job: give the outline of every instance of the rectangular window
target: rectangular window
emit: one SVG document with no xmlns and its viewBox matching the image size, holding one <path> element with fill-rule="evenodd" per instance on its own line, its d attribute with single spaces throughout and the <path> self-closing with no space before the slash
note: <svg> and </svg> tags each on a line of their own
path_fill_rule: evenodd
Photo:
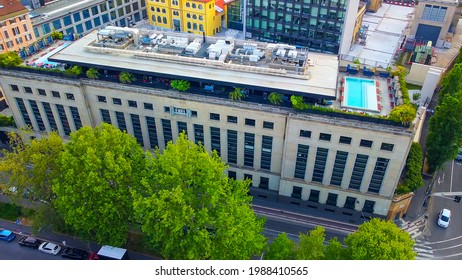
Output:
<svg viewBox="0 0 462 280">
<path fill-rule="evenodd" d="M 63 17 L 63 22 L 65 26 L 73 25 L 72 24 L 71 16 L 68 15 L 68 16 Z"/>
<path fill-rule="evenodd" d="M 367 165 L 368 157 L 367 155 L 358 154 L 356 158 L 355 163 L 350 181 L 349 188 L 359 190 L 359 189 L 361 185 L 364 173 Z"/>
<path fill-rule="evenodd" d="M 304 130 L 300 130 L 300 137 L 311 138 L 311 131 Z"/>
<path fill-rule="evenodd" d="M 269 187 L 269 178 L 265 177 L 260 177 L 260 183 L 259 188 L 266 189 L 270 188 Z"/>
<path fill-rule="evenodd" d="M 374 169 L 369 186 L 368 191 L 369 192 L 375 193 L 379 193 L 381 188 L 386 171 L 389 163 L 389 159 L 378 157 Z"/>
<path fill-rule="evenodd" d="M 33 92 L 31 87 L 24 87 L 24 89 L 25 93 L 32 94 Z"/>
<path fill-rule="evenodd" d="M 235 123 L 235 125 L 238 121 L 237 117 L 233 116 L 227 116 L 227 122 L 230 123 Z"/>
<path fill-rule="evenodd" d="M 324 174 L 325 173 L 325 169 L 328 153 L 328 149 L 318 147 L 317 150 L 315 163 L 313 172 L 312 181 L 322 183 Z"/>
<path fill-rule="evenodd" d="M 273 122 L 263 121 L 263 128 L 269 129 L 273 129 L 274 128 L 274 124 Z"/>
<path fill-rule="evenodd" d="M 147 126 L 149 139 L 150 141 L 150 147 L 153 149 L 157 147 L 158 147 L 158 142 L 157 131 L 156 127 L 155 118 L 146 116 L 146 120 Z"/>
<path fill-rule="evenodd" d="M 172 135 L 171 120 L 161 119 L 162 126 L 164 138 L 164 143 L 166 148 L 168 143 L 168 142 L 173 140 Z"/>
<path fill-rule="evenodd" d="M 331 134 L 321 133 L 320 132 L 319 140 L 326 141 L 330 141 L 331 139 Z"/>
<path fill-rule="evenodd" d="M 164 106 L 164 112 L 166 113 L 170 113 L 170 107 Z"/>
<path fill-rule="evenodd" d="M 210 120 L 217 120 L 219 121 L 220 119 L 220 115 L 215 113 L 210 113 Z"/>
<path fill-rule="evenodd" d="M 97 96 L 98 102 L 105 103 L 107 103 L 106 97 L 104 96 Z"/>
<path fill-rule="evenodd" d="M 339 143 L 344 144 L 351 144 L 351 142 L 352 138 L 350 137 L 340 136 Z"/>
<path fill-rule="evenodd" d="M 112 98 L 114 106 L 115 105 L 122 105 L 122 102 L 120 98 Z"/>
<path fill-rule="evenodd" d="M 228 158 L 227 162 L 230 163 L 237 164 L 237 131 L 231 130 L 227 130 L 227 142 L 228 140 L 227 146 L 228 150 L 227 152 Z"/>
<path fill-rule="evenodd" d="M 328 193 L 328 197 L 326 201 L 326 205 L 335 206 L 337 206 L 337 200 L 338 194 L 330 193 Z"/>
<path fill-rule="evenodd" d="M 244 142 L 245 140 L 244 147 L 244 166 L 253 167 L 254 163 L 254 152 L 255 138 L 255 134 L 249 133 L 245 133 Z"/>
<path fill-rule="evenodd" d="M 319 197 L 320 191 L 316 190 L 312 190 L 311 189 L 309 198 L 308 200 L 312 202 L 319 202 Z"/>
<path fill-rule="evenodd" d="M 254 119 L 250 119 L 246 118 L 245 121 L 245 125 L 249 126 L 253 126 L 254 128 L 255 124 L 255 120 Z"/>
<path fill-rule="evenodd" d="M 45 112 L 47 119 L 52 131 L 58 131 L 58 129 L 50 104 L 46 102 L 42 102 L 43 108 Z"/>
<path fill-rule="evenodd" d="M 137 102 L 132 100 L 128 100 L 128 106 L 130 107 L 137 108 Z"/>
<path fill-rule="evenodd" d="M 181 134 L 183 131 L 186 135 L 188 134 L 187 123 L 185 122 L 179 121 L 177 122 L 178 134 Z"/>
<path fill-rule="evenodd" d="M 105 13 L 107 14 L 102 14 L 101 18 L 102 18 L 103 23 L 106 23 L 110 21 L 109 16 L 109 14 Z"/>
<path fill-rule="evenodd" d="M 37 105 L 36 101 L 32 100 L 29 100 L 29 103 L 30 105 L 34 116 L 37 124 L 40 131 L 45 131 L 46 129 L 41 116 L 40 113 L 39 109 Z"/>
<path fill-rule="evenodd" d="M 368 213 L 373 213 L 374 211 L 374 209 L 375 201 L 366 200 L 363 207 L 362 211 Z"/>
<path fill-rule="evenodd" d="M 17 104 L 19 109 L 20 109 L 21 114 L 26 125 L 31 126 L 29 127 L 33 128 L 33 126 L 28 113 L 24 102 L 23 99 L 19 98 L 15 98 Z"/>
<path fill-rule="evenodd" d="M 67 100 L 75 100 L 74 94 L 70 93 L 66 93 L 66 96 Z M 104 98 L 104 100 L 107 100 L 105 98 Z M 103 101 L 105 102 L 107 101 L 105 101 Z"/>
<path fill-rule="evenodd" d="M 83 19 L 84 18 L 89 18 L 90 17 L 90 13 L 88 9 L 84 9 L 86 10 L 82 10 Z"/>
<path fill-rule="evenodd" d="M 125 118 L 125 114 L 122 112 L 115 111 L 116 117 L 116 119 L 118 127 L 122 132 L 127 132 L 127 127 Z"/>
<path fill-rule="evenodd" d="M 68 119 L 67 118 L 65 111 L 64 106 L 57 104 L 56 105 L 56 106 L 58 113 L 59 118 L 63 127 L 63 128 L 65 135 L 70 135 L 71 131 Z"/>
<path fill-rule="evenodd" d="M 44 96 L 46 96 L 46 91 L 43 89 L 37 89 L 39 95 Z"/>
<path fill-rule="evenodd" d="M 134 135 L 138 143 L 142 146 L 144 146 L 144 144 L 142 130 L 139 115 L 134 114 L 130 114 L 132 125 Z"/>
<path fill-rule="evenodd" d="M 19 92 L 19 87 L 16 85 L 9 85 L 11 86 L 11 90 L 14 91 Z"/>
<path fill-rule="evenodd" d="M 102 121 L 109 124 L 112 124 L 110 115 L 108 110 L 104 109 L 100 109 L 100 112 L 102 117 Z"/>
<path fill-rule="evenodd" d="M 98 6 L 93 6 L 92 8 L 91 6 L 92 15 L 95 16 L 98 14 Z"/>
<path fill-rule="evenodd" d="M 53 21 L 52 24 L 54 29 L 58 29 L 62 28 L 62 27 L 60 19 L 57 19 Z"/>
<path fill-rule="evenodd" d="M 74 22 L 75 23 L 79 22 L 80 20 L 81 22 L 81 17 L 79 12 L 73 14 Z"/>
<path fill-rule="evenodd" d="M 293 189 L 291 197 L 297 199 L 301 199 L 302 195 L 302 188 L 297 186 L 293 186 Z"/>
<path fill-rule="evenodd" d="M 370 148 L 372 147 L 372 143 L 374 143 L 372 141 L 368 140 L 361 139 L 360 144 L 360 146 Z"/>
<path fill-rule="evenodd" d="M 55 98 L 60 98 L 60 93 L 56 91 L 52 91 L 52 96 Z"/>
<path fill-rule="evenodd" d="M 101 25 L 101 21 L 100 17 L 97 17 L 93 19 L 94 24 L 95 28 L 99 27 Z"/>
<path fill-rule="evenodd" d="M 251 182 L 250 187 L 254 186 L 253 185 L 253 181 L 252 183 L 253 177 L 251 174 L 244 174 L 244 180 L 250 180 Z"/>
<path fill-rule="evenodd" d="M 393 151 L 394 148 L 394 144 L 384 143 L 382 143 L 381 146 L 381 150 L 389 151 Z"/>
<path fill-rule="evenodd" d="M 356 198 L 348 196 L 347 196 L 344 206 L 344 208 L 354 210 L 355 208 Z"/>
<path fill-rule="evenodd" d="M 76 130 L 79 130 L 82 126 L 82 124 L 79 112 L 77 107 L 69 106 L 74 123 Z"/>
<path fill-rule="evenodd" d="M 294 174 L 294 178 L 302 179 L 304 180 L 305 178 L 306 168 L 309 150 L 309 146 L 305 145 L 299 144 L 297 153 L 295 169 Z"/>
<path fill-rule="evenodd" d="M 194 124 L 194 129 L 195 143 L 197 144 L 201 143 L 203 146 L 204 142 L 204 134 L 203 125 Z"/>
<path fill-rule="evenodd" d="M 149 110 L 153 110 L 153 104 L 151 103 L 144 103 L 144 109 Z"/>
<path fill-rule="evenodd" d="M 236 178 L 236 172 L 228 170 L 228 177 L 229 179 L 233 179 L 236 180 L 237 176 Z"/>
<path fill-rule="evenodd" d="M 273 137 L 263 135 L 262 138 L 262 144 L 261 161 L 260 168 L 266 170 L 271 170 L 272 150 Z"/>
<path fill-rule="evenodd" d="M 191 110 L 191 117 L 197 117 L 198 116 L 197 111 Z"/>
<path fill-rule="evenodd" d="M 85 27 L 87 31 L 92 29 L 93 27 L 92 21 L 90 20 L 89 20 L 85 22 Z"/>
<path fill-rule="evenodd" d="M 218 155 L 221 156 L 221 152 L 220 133 L 220 128 L 212 127 L 210 127 L 211 137 L 211 151 L 216 150 Z"/>
<path fill-rule="evenodd" d="M 332 175 L 330 184 L 333 185 L 337 186 L 341 186 L 343 178 L 343 176 L 346 164 L 348 157 L 348 152 L 341 151 L 337 151 L 334 166 L 332 171 Z"/>
</svg>

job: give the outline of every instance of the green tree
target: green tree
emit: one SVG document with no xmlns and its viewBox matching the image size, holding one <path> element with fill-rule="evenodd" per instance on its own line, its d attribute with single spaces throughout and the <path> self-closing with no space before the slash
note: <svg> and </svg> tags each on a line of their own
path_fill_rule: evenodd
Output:
<svg viewBox="0 0 462 280">
<path fill-rule="evenodd" d="M 308 106 L 304 101 L 302 96 L 298 96 L 292 95 L 290 99 L 293 107 L 296 110 L 304 110 L 308 108 Z"/>
<path fill-rule="evenodd" d="M 82 75 L 83 70 L 81 66 L 78 66 L 76 65 L 70 68 L 66 69 L 65 73 L 70 76 L 71 76 L 75 77 L 80 75 L 81 73 Z"/>
<path fill-rule="evenodd" d="M 90 79 L 98 79 L 100 75 L 97 69 L 93 68 L 89 68 L 86 72 L 86 76 Z"/>
<path fill-rule="evenodd" d="M 119 80 L 121 83 L 125 83 L 129 84 L 136 80 L 135 76 L 131 73 L 125 72 L 120 72 L 119 76 Z"/>
<path fill-rule="evenodd" d="M 16 126 L 15 121 L 14 123 L 14 118 L 11 116 L 6 116 L 2 114 L 0 114 L 0 127 L 7 126 Z"/>
<path fill-rule="evenodd" d="M 325 255 L 324 251 L 325 231 L 324 227 L 318 226 L 309 232 L 309 234 L 305 234 L 301 233 L 299 237 L 299 245 L 295 252 L 296 258 L 298 260 L 323 260 Z"/>
<path fill-rule="evenodd" d="M 152 157 L 148 152 L 147 161 L 147 175 L 142 181 L 144 189 L 134 192 L 134 207 L 136 215 L 142 225 L 142 230 L 149 241 L 149 246 L 160 252 L 165 259 L 249 259 L 253 256 L 261 254 L 267 240 L 261 233 L 263 229 L 264 220 L 256 217 L 251 207 L 251 198 L 248 194 L 250 181 L 230 180 L 224 174 L 226 167 L 215 151 L 210 155 L 204 148 L 193 143 L 182 132 L 174 145 L 171 141 L 162 154 L 158 149 Z"/>
<path fill-rule="evenodd" d="M 233 91 L 229 93 L 229 98 L 232 100 L 241 100 L 244 96 L 244 94 L 243 89 L 239 88 L 234 88 L 234 90 Z"/>
<path fill-rule="evenodd" d="M 18 54 L 18 53 L 11 51 L 12 52 L 8 52 L 0 54 L 0 67 L 14 67 L 19 65 L 23 62 L 21 58 Z"/>
<path fill-rule="evenodd" d="M 462 109 L 462 89 L 457 92 L 446 94 L 435 109 L 435 114 L 429 119 L 429 130 L 426 139 L 426 149 L 428 167 L 430 172 L 437 170 L 447 161 L 455 158 L 461 145 L 462 133 L 462 118 L 459 116 Z"/>
<path fill-rule="evenodd" d="M 84 239 L 93 240 L 101 244 L 107 244 L 115 246 L 122 246 L 126 242 L 129 226 L 129 221 L 132 217 L 133 209 L 133 203 L 130 191 L 139 187 L 145 165 L 144 151 L 139 145 L 134 137 L 122 132 L 112 125 L 103 123 L 101 127 L 90 128 L 86 126 L 71 134 L 70 139 L 59 159 L 61 174 L 54 182 L 53 190 L 56 194 L 55 205 L 58 211 L 63 217 L 66 224 Z"/>
<path fill-rule="evenodd" d="M 458 92 L 462 91 L 462 79 L 461 81 L 462 73 L 462 63 L 457 63 L 459 64 L 455 64 L 453 68 L 444 75 L 442 80 L 441 83 L 441 90 L 440 90 L 438 98 L 439 102 L 441 102 L 446 95 L 449 94 L 454 94 Z"/>
<path fill-rule="evenodd" d="M 337 237 L 333 237 L 335 238 L 330 239 L 328 244 L 325 248 L 325 254 L 324 259 L 327 260 L 343 260 L 345 259 L 344 254 L 344 250 L 341 243 L 338 241 Z"/>
<path fill-rule="evenodd" d="M 283 95 L 279 93 L 273 92 L 269 95 L 268 99 L 272 104 L 277 105 L 281 104 L 283 100 Z"/>
<path fill-rule="evenodd" d="M 173 80 L 170 82 L 170 86 L 174 89 L 182 92 L 187 91 L 190 87 L 190 82 L 185 80 Z"/>
<path fill-rule="evenodd" d="M 276 237 L 268 246 L 268 248 L 263 257 L 267 260 L 293 260 L 294 258 L 295 246 L 295 242 L 288 238 L 286 233 L 284 232 Z"/>
<path fill-rule="evenodd" d="M 414 241 L 407 232 L 396 226 L 393 222 L 383 220 L 376 218 L 374 218 L 369 221 L 360 225 L 357 231 L 347 236 L 344 242 L 347 245 L 346 254 L 347 259 L 358 260 L 411 260 L 415 259 L 416 254 L 413 250 Z"/>
<path fill-rule="evenodd" d="M 53 40 L 61 40 L 63 39 L 63 35 L 62 33 L 57 31 L 54 29 L 52 29 L 52 33 L 51 31 L 50 36 L 51 36 Z"/>
<path fill-rule="evenodd" d="M 421 93 L 417 92 L 413 93 L 412 99 L 415 101 L 419 100 L 421 97 Z"/>
<path fill-rule="evenodd" d="M 411 104 L 402 104 L 404 105 L 400 105 L 393 108 L 390 113 L 388 119 L 398 122 L 400 122 L 405 125 L 412 123 L 416 116 L 416 108 Z"/>
</svg>

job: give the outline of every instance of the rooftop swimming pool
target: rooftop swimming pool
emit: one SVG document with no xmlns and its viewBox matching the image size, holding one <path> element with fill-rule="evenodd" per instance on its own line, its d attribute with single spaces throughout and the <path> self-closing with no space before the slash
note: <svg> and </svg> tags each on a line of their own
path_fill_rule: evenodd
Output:
<svg viewBox="0 0 462 280">
<path fill-rule="evenodd" d="M 57 47 L 53 50 L 47 53 L 43 56 L 34 61 L 35 66 L 39 66 L 39 67 L 48 65 L 51 67 L 55 67 L 59 64 L 58 63 L 49 61 L 48 58 L 65 48 L 71 44 L 73 42 L 64 42 L 64 43 Z"/>
<path fill-rule="evenodd" d="M 351 109 L 372 111 L 379 112 L 379 104 L 378 100 L 377 93 L 376 81 L 371 79 L 367 79 L 352 77 L 346 77 L 344 81 L 343 90 L 343 100 L 342 107 L 351 108 Z"/>
</svg>

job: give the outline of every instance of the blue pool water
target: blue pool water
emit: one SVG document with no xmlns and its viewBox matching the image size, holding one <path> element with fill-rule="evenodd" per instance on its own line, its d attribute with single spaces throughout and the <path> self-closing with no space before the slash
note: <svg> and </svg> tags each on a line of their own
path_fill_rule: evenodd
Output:
<svg viewBox="0 0 462 280">
<path fill-rule="evenodd" d="M 352 107 L 368 109 L 377 109 L 375 108 L 370 108 L 370 102 L 368 102 L 368 99 L 375 98 L 375 81 L 373 80 L 357 78 L 350 77 L 346 77 L 345 82 L 345 106 Z"/>
<path fill-rule="evenodd" d="M 53 66 L 55 66 L 59 63 L 52 62 L 47 59 L 72 43 L 70 42 L 66 42 L 59 46 L 57 48 L 43 56 L 43 57 L 38 58 L 34 63 L 36 64 L 34 65 L 41 64 L 47 64 Z"/>
</svg>

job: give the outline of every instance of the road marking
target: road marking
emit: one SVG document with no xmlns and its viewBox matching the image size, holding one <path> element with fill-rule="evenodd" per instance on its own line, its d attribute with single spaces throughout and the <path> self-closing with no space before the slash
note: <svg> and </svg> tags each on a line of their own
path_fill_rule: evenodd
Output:
<svg viewBox="0 0 462 280">
<path fill-rule="evenodd" d="M 450 187 L 449 192 L 452 192 L 453 178 L 454 162 L 454 160 L 452 160 L 452 165 L 451 174 Z"/>
<path fill-rule="evenodd" d="M 456 245 L 448 247 L 443 248 L 433 249 L 433 251 L 438 251 L 450 249 L 456 248 L 462 246 L 462 244 L 457 244 L 459 245 Z"/>
<path fill-rule="evenodd" d="M 457 236 L 459 237 L 456 237 L 444 240 L 432 242 L 429 242 L 425 243 L 430 245 L 433 244 L 437 244 L 451 241 L 456 240 L 460 238 L 462 238 L 462 236 Z"/>
</svg>

